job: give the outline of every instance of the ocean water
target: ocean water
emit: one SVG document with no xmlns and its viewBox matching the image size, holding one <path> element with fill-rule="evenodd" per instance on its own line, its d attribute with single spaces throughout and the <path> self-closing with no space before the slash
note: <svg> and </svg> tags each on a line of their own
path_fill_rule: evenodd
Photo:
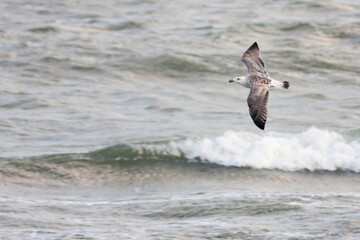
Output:
<svg viewBox="0 0 360 240">
<path fill-rule="evenodd" d="M 360 3 L 356 1 L 219 1 L 105 0 L 101 1 L 41 0 L 2 0 L 0 7 L 0 239 L 304 239 L 360 239 Z M 250 118 L 246 101 L 249 89 L 227 83 L 230 78 L 246 75 L 246 68 L 240 61 L 242 53 L 257 40 L 268 71 L 273 78 L 291 82 L 290 90 L 271 90 L 268 106 L 268 119 L 265 131 L 258 130 Z"/>
</svg>

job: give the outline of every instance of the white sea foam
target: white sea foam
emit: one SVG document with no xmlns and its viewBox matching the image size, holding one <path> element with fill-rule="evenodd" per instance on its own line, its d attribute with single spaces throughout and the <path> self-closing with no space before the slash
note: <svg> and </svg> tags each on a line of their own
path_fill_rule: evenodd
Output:
<svg viewBox="0 0 360 240">
<path fill-rule="evenodd" d="M 177 142 L 171 142 L 166 148 L 167 152 L 175 155 L 184 154 L 187 158 L 192 159 L 199 158 L 203 160 L 223 165 L 245 167 L 272 169 L 279 169 L 287 171 L 294 171 L 307 169 L 312 171 L 317 170 L 326 170 L 333 171 L 338 169 L 351 171 L 360 172 L 360 141 L 346 141 L 344 137 L 338 133 L 312 127 L 306 131 L 298 134 L 274 133 L 270 132 L 263 135 L 247 132 L 226 131 L 222 136 L 211 138 L 205 138 L 194 140 L 185 140 Z"/>
</svg>

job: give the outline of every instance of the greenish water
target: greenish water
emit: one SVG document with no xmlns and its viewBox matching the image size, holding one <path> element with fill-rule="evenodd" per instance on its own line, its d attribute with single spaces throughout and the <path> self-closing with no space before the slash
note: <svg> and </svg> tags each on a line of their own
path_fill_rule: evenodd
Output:
<svg viewBox="0 0 360 240">
<path fill-rule="evenodd" d="M 0 137 L 0 239 L 196 239 L 359 239 L 360 177 L 359 102 L 360 4 L 355 1 L 332 1 L 324 3 L 312 1 L 214 1 L 194 2 L 185 0 L 173 1 L 52 1 L 4 1 L 0 2 Z M 261 133 L 252 122 L 246 102 L 249 89 L 228 84 L 229 78 L 245 75 L 247 69 L 240 61 L 241 55 L 254 41 L 258 42 L 264 62 L 272 78 L 291 82 L 288 91 L 275 90 L 270 93 L 266 131 Z"/>
</svg>

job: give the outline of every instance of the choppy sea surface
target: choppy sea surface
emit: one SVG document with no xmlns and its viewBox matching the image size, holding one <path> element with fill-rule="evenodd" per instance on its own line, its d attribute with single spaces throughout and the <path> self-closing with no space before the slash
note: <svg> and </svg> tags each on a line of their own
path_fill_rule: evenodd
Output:
<svg viewBox="0 0 360 240">
<path fill-rule="evenodd" d="M 0 240 L 27 239 L 360 239 L 360 2 L 347 0 L 317 1 L 201 1 L 179 0 L 174 1 L 136 0 L 132 1 L 2 0 L 0 6 Z M 230 78 L 246 75 L 246 68 L 240 61 L 241 54 L 257 40 L 268 71 L 274 79 L 290 81 L 290 90 L 272 90 L 270 94 L 266 130 L 261 132 L 251 121 L 246 102 L 249 89 L 227 83 Z"/>
</svg>

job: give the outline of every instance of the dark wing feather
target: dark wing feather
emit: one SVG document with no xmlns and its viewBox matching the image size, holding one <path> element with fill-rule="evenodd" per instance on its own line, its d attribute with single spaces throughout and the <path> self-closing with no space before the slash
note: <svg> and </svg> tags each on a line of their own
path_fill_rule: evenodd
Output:
<svg viewBox="0 0 360 240">
<path fill-rule="evenodd" d="M 257 42 L 254 43 L 254 44 L 250 46 L 250 47 L 243 55 L 241 59 L 241 60 L 246 66 L 248 70 L 248 73 L 254 73 L 259 72 L 268 75 L 268 74 L 265 68 L 265 64 L 263 60 L 261 59 L 260 52 Z"/>
<path fill-rule="evenodd" d="M 264 130 L 266 121 L 267 119 L 267 104 L 269 95 L 269 91 L 267 86 L 265 85 L 253 84 L 251 86 L 250 93 L 247 100 L 249 108 L 249 112 L 252 119 L 256 126 L 263 130 Z"/>
</svg>

